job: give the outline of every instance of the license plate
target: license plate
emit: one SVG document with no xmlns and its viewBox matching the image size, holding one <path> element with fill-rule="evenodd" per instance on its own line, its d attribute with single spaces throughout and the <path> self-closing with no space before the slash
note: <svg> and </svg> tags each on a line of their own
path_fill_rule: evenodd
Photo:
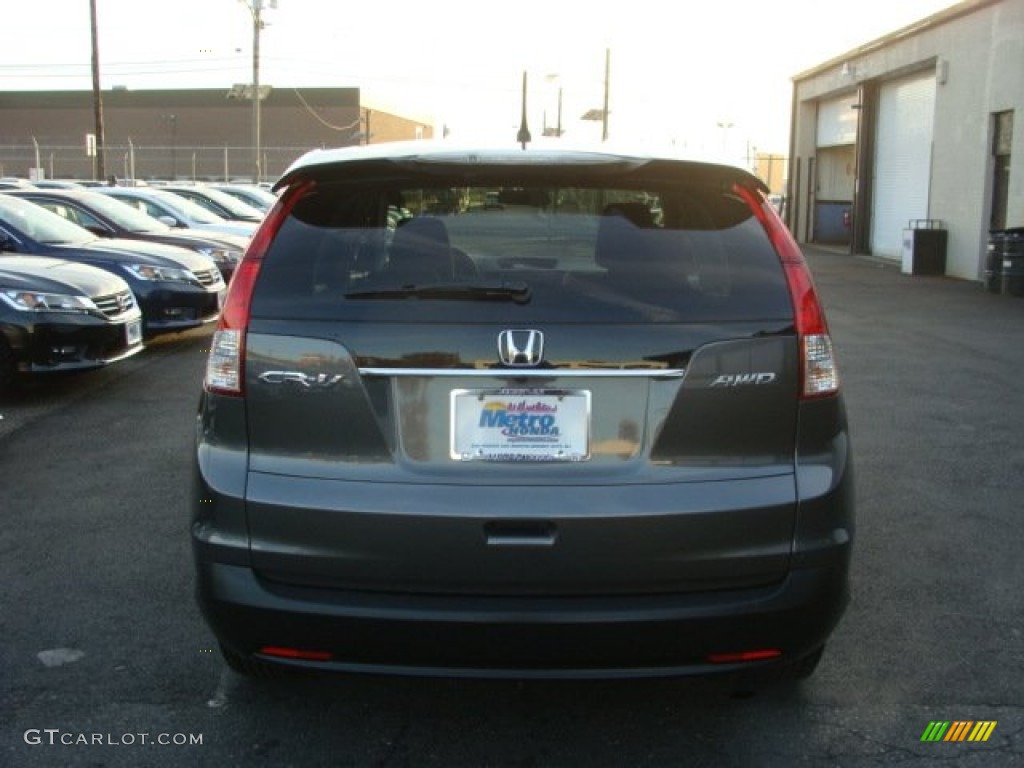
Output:
<svg viewBox="0 0 1024 768">
<path fill-rule="evenodd" d="M 543 461 L 586 461 L 589 457 L 590 410 L 591 392 L 584 390 L 551 390 L 503 389 L 499 390 L 455 390 L 451 392 L 451 458 L 458 461 L 538 462 Z"/>
<path fill-rule="evenodd" d="M 126 341 L 127 346 L 132 346 L 141 342 L 142 340 L 142 324 L 141 320 L 134 320 L 129 322 L 125 325 Z"/>
</svg>

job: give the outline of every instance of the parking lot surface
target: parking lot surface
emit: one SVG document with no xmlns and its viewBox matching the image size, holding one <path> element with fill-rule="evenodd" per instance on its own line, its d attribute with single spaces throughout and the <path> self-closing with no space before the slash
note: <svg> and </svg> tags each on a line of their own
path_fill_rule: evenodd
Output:
<svg viewBox="0 0 1024 768">
<path fill-rule="evenodd" d="M 194 604 L 186 505 L 193 415 L 211 328 L 159 340 L 141 355 L 101 372 L 38 382 L 0 405 L 0 714 L 0 766 L 668 766 L 807 766 L 958 765 L 982 768 L 1024 765 L 1024 472 L 1024 300 L 987 294 L 979 285 L 940 278 L 902 276 L 893 266 L 816 249 L 806 250 L 826 306 L 841 367 L 855 449 L 859 516 L 853 568 L 853 600 L 815 676 L 796 689 L 772 689 L 738 698 L 724 681 L 498 682 L 345 676 L 269 683 L 246 680 L 226 671 Z M 921 741 L 932 722 L 995 722 L 987 741 Z"/>
</svg>

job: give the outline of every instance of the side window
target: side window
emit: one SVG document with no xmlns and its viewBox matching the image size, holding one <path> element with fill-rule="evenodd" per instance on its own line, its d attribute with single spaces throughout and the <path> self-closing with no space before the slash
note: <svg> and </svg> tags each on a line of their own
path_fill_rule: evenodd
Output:
<svg viewBox="0 0 1024 768">
<path fill-rule="evenodd" d="M 115 199 L 136 209 L 144 213 L 149 213 L 148 208 L 144 201 L 134 199 L 130 198 L 117 196 Z"/>
<path fill-rule="evenodd" d="M 72 222 L 82 227 L 96 231 L 106 231 L 106 227 L 92 215 L 85 211 L 76 207 L 68 205 L 58 205 L 51 210 Z"/>
<path fill-rule="evenodd" d="M 153 217 L 167 216 L 167 214 L 164 210 L 147 201 L 141 200 L 137 201 L 137 207 L 145 213 Z"/>
<path fill-rule="evenodd" d="M 86 211 L 79 209 L 73 209 L 77 215 L 77 223 L 84 227 L 92 229 L 105 229 L 102 223 L 92 215 Z"/>
<path fill-rule="evenodd" d="M 32 200 L 37 204 L 46 209 L 74 223 L 79 223 L 76 216 L 74 215 L 74 211 L 63 204 L 50 201 L 44 201 Z"/>
</svg>

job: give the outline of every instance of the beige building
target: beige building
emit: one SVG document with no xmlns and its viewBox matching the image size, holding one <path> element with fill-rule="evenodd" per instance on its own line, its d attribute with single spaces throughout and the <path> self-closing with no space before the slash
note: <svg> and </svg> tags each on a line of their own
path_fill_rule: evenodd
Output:
<svg viewBox="0 0 1024 768">
<path fill-rule="evenodd" d="M 973 281 L 983 276 L 989 232 L 1024 225 L 1024 0 L 969 0 L 845 53 L 795 77 L 786 222 L 800 241 L 843 244 L 852 251 L 904 262 L 916 227 L 946 231 L 945 274 Z"/>
<path fill-rule="evenodd" d="M 102 92 L 107 174 L 123 178 L 223 179 L 252 177 L 254 169 L 251 87 L 239 86 L 229 89 L 131 91 L 118 89 Z M 261 104 L 260 177 L 273 180 L 295 159 L 309 149 L 433 137 L 431 125 L 362 105 L 359 88 L 265 88 Z M 31 176 L 37 160 L 46 178 L 93 178 L 96 164 L 88 137 L 96 132 L 91 91 L 61 91 L 57 92 L 0 92 L 0 176 Z"/>
</svg>

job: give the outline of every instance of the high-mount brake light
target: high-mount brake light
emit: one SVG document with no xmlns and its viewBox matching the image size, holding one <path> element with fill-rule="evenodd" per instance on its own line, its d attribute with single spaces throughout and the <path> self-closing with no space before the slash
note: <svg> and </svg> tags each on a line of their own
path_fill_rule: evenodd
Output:
<svg viewBox="0 0 1024 768">
<path fill-rule="evenodd" d="M 210 393 L 241 397 L 244 392 L 245 335 L 249 324 L 252 294 L 265 255 L 272 241 L 298 201 L 304 197 L 315 185 L 312 180 L 305 180 L 287 189 L 269 212 L 253 237 L 231 281 L 218 326 L 212 338 L 203 387 Z"/>
<path fill-rule="evenodd" d="M 805 399 L 834 395 L 839 391 L 839 378 L 831 339 L 824 314 L 809 270 L 799 247 L 775 210 L 753 190 L 737 183 L 733 189 L 748 205 L 765 230 L 781 261 L 794 309 L 794 321 L 800 345 L 801 381 L 801 397 Z"/>
</svg>

